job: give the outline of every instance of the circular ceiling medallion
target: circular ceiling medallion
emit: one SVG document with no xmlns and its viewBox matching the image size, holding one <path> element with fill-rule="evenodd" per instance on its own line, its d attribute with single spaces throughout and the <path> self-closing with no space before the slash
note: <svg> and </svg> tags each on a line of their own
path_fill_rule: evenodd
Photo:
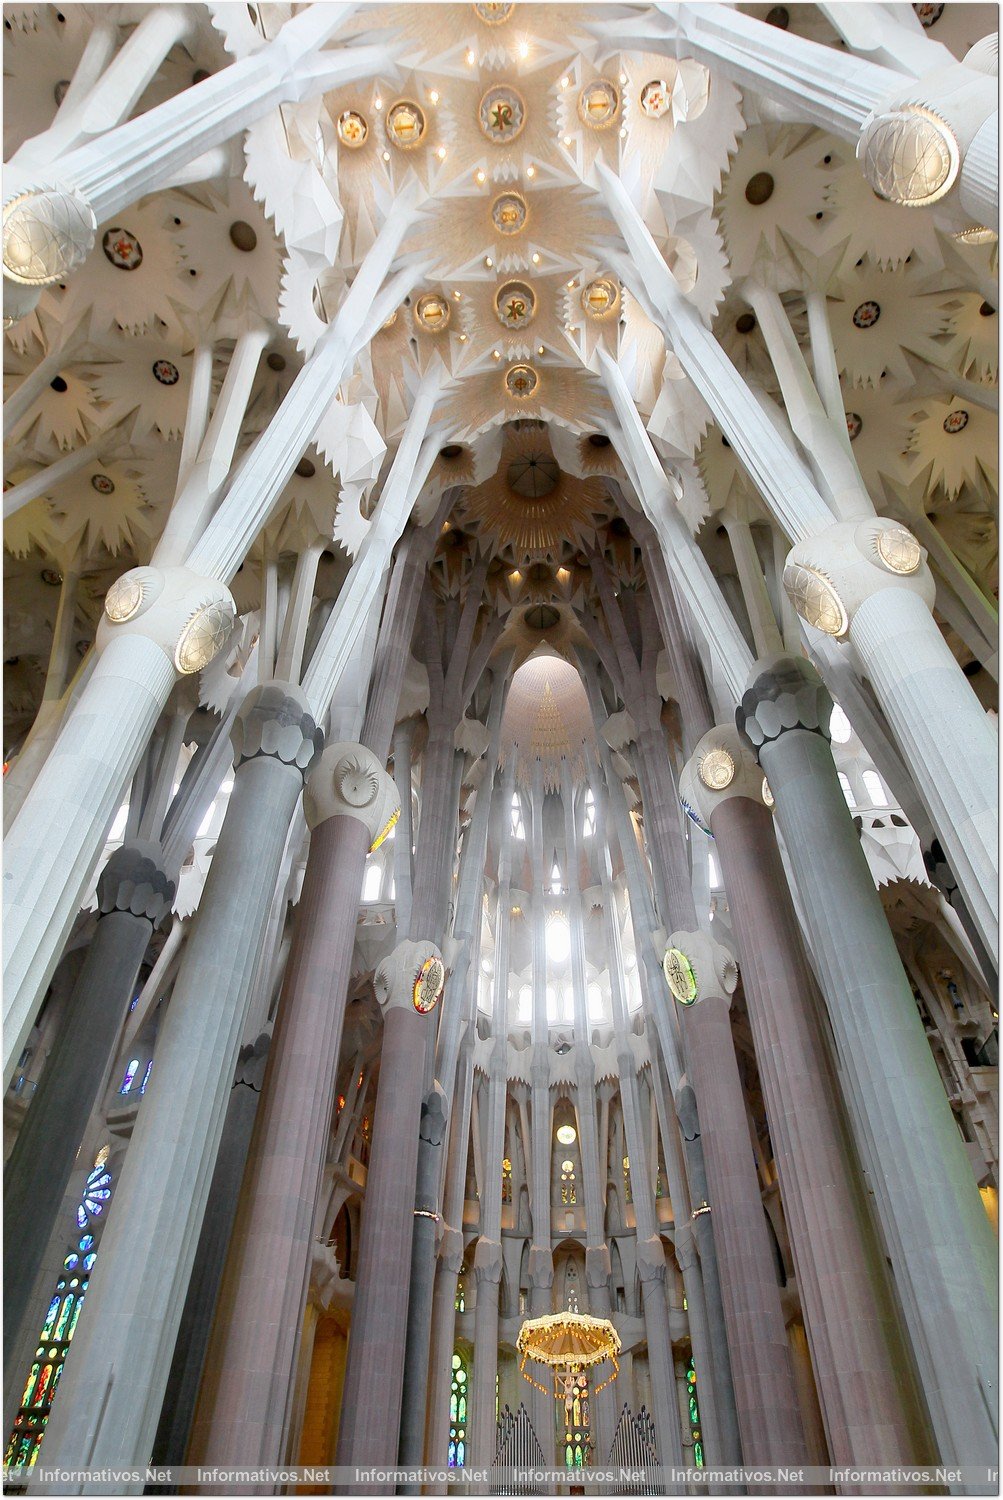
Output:
<svg viewBox="0 0 1003 1500">
<path fill-rule="evenodd" d="M 785 589 L 799 615 L 811 625 L 828 635 L 839 637 L 845 634 L 849 623 L 845 607 L 831 582 L 824 574 L 808 565 L 790 561 L 784 569 L 783 580 Z"/>
<path fill-rule="evenodd" d="M 478 121 L 481 131 L 488 140 L 498 145 L 507 144 L 517 138 L 525 125 L 526 113 L 524 101 L 514 88 L 506 84 L 497 84 L 488 89 L 482 98 L 478 110 Z"/>
<path fill-rule="evenodd" d="M 722 747 L 714 747 L 706 752 L 700 759 L 698 765 L 698 774 L 704 785 L 711 789 L 720 791 L 726 788 L 734 779 L 736 767 L 732 755 Z"/>
<path fill-rule="evenodd" d="M 415 320 L 420 328 L 429 333 L 438 333 L 444 330 L 450 322 L 451 311 L 449 301 L 439 293 L 426 293 L 417 299 L 414 310 Z"/>
<path fill-rule="evenodd" d="M 958 177 L 961 161 L 958 143 L 953 131 L 937 114 L 919 105 L 905 105 L 870 120 L 858 141 L 857 155 L 868 183 L 880 197 L 903 206 L 923 207 L 939 201 L 950 189 Z"/>
<path fill-rule="evenodd" d="M 339 140 L 346 148 L 353 150 L 361 148 L 368 138 L 369 132 L 368 123 L 362 114 L 354 110 L 346 110 L 339 116 L 336 127 Z"/>
<path fill-rule="evenodd" d="M 762 783 L 761 792 L 763 802 L 767 808 L 773 809 L 775 805 L 775 800 L 767 780 L 764 776 Z"/>
<path fill-rule="evenodd" d="M 109 620 L 115 623 L 122 623 L 127 621 L 137 613 L 143 601 L 143 588 L 140 579 L 133 573 L 126 573 L 116 580 L 109 589 L 105 601 L 105 612 Z"/>
<path fill-rule="evenodd" d="M 640 107 L 646 117 L 653 120 L 661 119 L 669 111 L 671 103 L 671 88 L 665 79 L 653 79 L 644 85 L 640 94 Z"/>
<path fill-rule="evenodd" d="M 511 281 L 500 287 L 495 297 L 495 309 L 499 322 L 506 328 L 514 331 L 524 328 L 533 320 L 536 310 L 536 297 L 533 289 L 523 282 Z"/>
<path fill-rule="evenodd" d="M 663 962 L 663 972 L 670 991 L 680 1005 L 692 1005 L 697 997 L 697 980 L 692 964 L 686 955 L 678 948 L 671 947 L 666 950 Z"/>
<path fill-rule="evenodd" d="M 102 240 L 102 248 L 107 259 L 116 268 L 130 271 L 139 267 L 143 259 L 143 251 L 137 239 L 126 228 L 114 227 L 106 231 Z"/>
<path fill-rule="evenodd" d="M 510 17 L 514 9 L 514 3 L 501 3 L 501 0 L 495 0 L 494 4 L 487 0 L 487 3 L 474 3 L 472 8 L 479 19 L 486 25 L 495 26 L 505 23 Z"/>
<path fill-rule="evenodd" d="M 432 955 L 425 960 L 417 974 L 413 989 L 413 1007 L 421 1014 L 426 1014 L 432 1011 L 443 993 L 445 978 L 445 967 L 440 957 Z"/>
<path fill-rule="evenodd" d="M 874 541 L 879 558 L 886 568 L 897 574 L 908 575 L 916 572 L 922 560 L 922 552 L 919 544 L 910 532 L 904 528 L 897 527 L 879 530 Z"/>
<path fill-rule="evenodd" d="M 855 327 L 862 330 L 872 328 L 879 319 L 881 312 L 880 305 L 875 301 L 870 300 L 862 303 L 855 309 L 852 315 L 852 322 Z"/>
<path fill-rule="evenodd" d="M 745 190 L 745 198 L 752 206 L 762 206 L 772 197 L 775 187 L 774 177 L 766 171 L 756 172 L 748 181 Z"/>
<path fill-rule="evenodd" d="M 509 367 L 504 376 L 505 389 L 509 395 L 517 399 L 527 399 L 535 393 L 539 385 L 539 376 L 535 369 L 530 365 L 519 363 Z"/>
<path fill-rule="evenodd" d="M 402 151 L 413 150 L 420 145 L 426 133 L 427 125 L 425 114 L 419 105 L 409 100 L 399 100 L 392 105 L 387 113 L 385 125 L 387 137 L 390 143 Z"/>
<path fill-rule="evenodd" d="M 509 236 L 519 233 L 526 225 L 529 215 L 528 206 L 525 199 L 517 192 L 510 191 L 500 194 L 492 204 L 491 215 L 494 226 L 499 234 Z"/>
<path fill-rule="evenodd" d="M 956 435 L 966 428 L 970 419 L 968 411 L 964 409 L 955 409 L 943 420 L 943 430 L 950 435 Z"/>
<path fill-rule="evenodd" d="M 613 279 L 608 277 L 599 277 L 588 283 L 584 288 L 581 295 L 581 305 L 587 316 L 595 320 L 601 320 L 613 315 L 620 309 L 620 294 L 619 287 Z"/>
<path fill-rule="evenodd" d="M 854 441 L 862 429 L 862 417 L 856 412 L 845 412 L 847 432 L 850 442 Z"/>
<path fill-rule="evenodd" d="M 543 452 L 535 453 L 531 452 L 514 459 L 509 463 L 506 474 L 509 489 L 524 498 L 536 500 L 544 498 L 556 488 L 560 475 L 559 465 L 551 454 Z"/>
<path fill-rule="evenodd" d="M 163 385 L 172 386 L 178 383 L 180 376 L 177 366 L 172 362 L 166 359 L 157 359 L 152 366 L 152 372 L 156 380 Z"/>
<path fill-rule="evenodd" d="M 115 492 L 115 485 L 110 477 L 102 473 L 97 473 L 92 476 L 91 481 L 92 488 L 98 493 L 106 496 Z"/>
<path fill-rule="evenodd" d="M 608 79 L 600 78 L 586 85 L 580 92 L 578 102 L 578 112 L 580 120 L 589 127 L 598 130 L 609 128 L 615 121 L 619 110 L 620 100 L 620 92 L 616 85 Z"/>
</svg>

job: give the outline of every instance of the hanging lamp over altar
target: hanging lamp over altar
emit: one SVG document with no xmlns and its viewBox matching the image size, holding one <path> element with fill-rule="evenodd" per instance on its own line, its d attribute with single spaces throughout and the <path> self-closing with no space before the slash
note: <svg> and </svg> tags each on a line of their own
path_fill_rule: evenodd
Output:
<svg viewBox="0 0 1003 1500">
<path fill-rule="evenodd" d="M 565 1378 L 579 1376 L 607 1362 L 612 1368 L 607 1377 L 591 1388 L 593 1396 L 617 1378 L 619 1371 L 617 1356 L 621 1347 L 620 1337 L 610 1320 L 590 1317 L 575 1311 L 567 1310 L 524 1321 L 515 1344 L 521 1357 L 520 1371 L 529 1382 L 545 1393 L 550 1389 L 525 1369 L 529 1361 L 554 1371 L 553 1393 L 558 1401 L 565 1399 Z"/>
</svg>

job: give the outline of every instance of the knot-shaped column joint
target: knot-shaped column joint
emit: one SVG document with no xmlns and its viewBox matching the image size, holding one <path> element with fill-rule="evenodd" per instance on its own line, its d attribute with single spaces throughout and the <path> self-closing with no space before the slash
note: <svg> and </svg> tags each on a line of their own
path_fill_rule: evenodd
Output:
<svg viewBox="0 0 1003 1500">
<path fill-rule="evenodd" d="M 304 809 L 308 827 L 312 830 L 332 817 L 352 817 L 363 823 L 368 831 L 370 852 L 379 847 L 399 819 L 401 806 L 399 793 L 394 781 L 378 758 L 365 745 L 349 742 L 336 742 L 327 747 L 311 773 L 304 793 Z"/>
<path fill-rule="evenodd" d="M 100 654 L 115 640 L 132 637 L 149 641 L 163 652 L 179 676 L 193 675 L 208 666 L 228 643 L 238 611 L 226 584 L 182 566 L 160 567 L 151 564 L 131 569 L 119 577 L 109 589 L 96 635 L 96 648 Z"/>
</svg>

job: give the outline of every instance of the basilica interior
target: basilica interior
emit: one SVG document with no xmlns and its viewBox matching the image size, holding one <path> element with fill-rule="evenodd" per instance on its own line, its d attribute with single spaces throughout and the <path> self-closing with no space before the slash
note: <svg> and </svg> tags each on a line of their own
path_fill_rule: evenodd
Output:
<svg viewBox="0 0 1003 1500">
<path fill-rule="evenodd" d="M 997 1462 L 998 1004 L 998 317 L 995 6 L 948 4 L 163 3 L 4 5 L 4 1421 L 7 1488 L 45 1494 L 45 1465 L 314 1465 L 561 1470 L 568 1481 L 506 1492 L 567 1493 L 580 1469 L 757 1465 L 992 1465 Z M 640 1492 L 699 1493 L 694 1478 Z"/>
</svg>

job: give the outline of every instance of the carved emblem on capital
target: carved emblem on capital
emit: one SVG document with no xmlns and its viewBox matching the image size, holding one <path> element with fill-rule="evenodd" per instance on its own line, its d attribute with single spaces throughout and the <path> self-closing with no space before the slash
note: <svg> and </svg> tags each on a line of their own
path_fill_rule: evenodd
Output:
<svg viewBox="0 0 1003 1500">
<path fill-rule="evenodd" d="M 131 569 L 114 582 L 106 595 L 104 611 L 96 634 L 97 649 L 102 650 L 117 636 L 137 636 L 149 640 L 163 651 L 179 675 L 188 676 L 203 670 L 227 644 L 236 618 L 236 608 L 228 587 L 216 579 L 203 577 L 186 567 L 161 568 L 151 565 Z"/>
<path fill-rule="evenodd" d="M 894 586 L 917 594 L 932 608 L 936 591 L 923 548 L 906 528 L 889 518 L 871 517 L 864 520 L 840 522 L 821 534 L 800 540 L 789 554 L 783 577 L 784 587 L 799 615 L 815 628 L 839 639 L 849 634 L 856 611 L 877 592 Z"/>
<path fill-rule="evenodd" d="M 57 282 L 83 262 L 94 243 L 97 225 L 93 209 L 76 190 L 43 187 L 28 190 L 9 199 L 3 206 L 2 248 L 4 277 L 15 283 L 38 288 Z"/>
<path fill-rule="evenodd" d="M 325 749 L 310 775 L 304 797 L 304 809 L 308 825 L 312 829 L 333 816 L 354 817 L 366 826 L 370 838 L 370 853 L 380 845 L 397 822 L 400 814 L 400 799 L 395 783 L 377 757 L 365 746 L 349 742 L 336 742 Z"/>
<path fill-rule="evenodd" d="M 667 984 L 678 1003 L 685 1006 L 713 996 L 730 999 L 738 983 L 738 964 L 730 950 L 703 931 L 690 932 L 678 931 L 671 934 L 663 966 Z"/>
<path fill-rule="evenodd" d="M 698 815 L 701 826 L 709 827 L 714 809 L 722 802 L 730 798 L 741 797 L 764 805 L 762 773 L 746 742 L 742 739 L 734 725 L 717 725 L 703 736 L 683 770 L 679 785 L 680 799 L 687 811 Z M 726 780 L 721 768 L 728 769 Z"/>
<path fill-rule="evenodd" d="M 384 1011 L 394 1007 L 417 1010 L 422 1015 L 431 1011 L 441 997 L 445 981 L 445 969 L 438 947 L 427 941 L 406 941 L 399 944 L 378 966 L 374 975 L 374 988 L 377 999 Z"/>
</svg>

